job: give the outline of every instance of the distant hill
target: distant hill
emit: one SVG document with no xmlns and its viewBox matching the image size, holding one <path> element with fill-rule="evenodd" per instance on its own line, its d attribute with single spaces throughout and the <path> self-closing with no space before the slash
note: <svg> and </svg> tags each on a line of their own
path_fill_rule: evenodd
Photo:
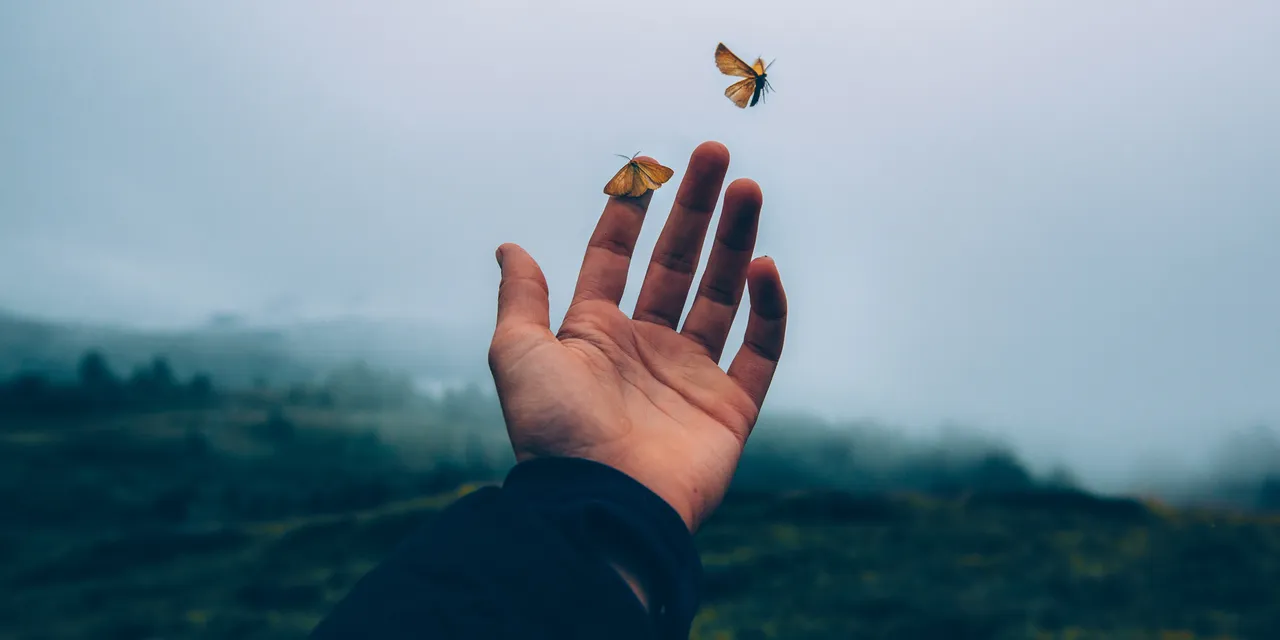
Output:
<svg viewBox="0 0 1280 640">
<path fill-rule="evenodd" d="M 379 367 L 403 371 L 417 377 L 445 380 L 479 380 L 487 376 L 486 351 L 489 327 L 462 328 L 421 321 L 388 321 L 348 318 L 273 326 L 250 326 L 222 317 L 204 326 L 178 330 L 156 331 L 106 325 L 53 321 L 25 317 L 0 310 L 0 378 L 22 371 L 39 372 L 56 379 L 73 376 L 78 359 L 89 349 L 100 350 L 114 369 L 124 374 L 162 354 L 180 376 L 199 371 L 210 374 L 220 385 L 247 386 L 258 380 L 279 384 L 312 380 L 337 364 L 361 359 Z"/>
</svg>

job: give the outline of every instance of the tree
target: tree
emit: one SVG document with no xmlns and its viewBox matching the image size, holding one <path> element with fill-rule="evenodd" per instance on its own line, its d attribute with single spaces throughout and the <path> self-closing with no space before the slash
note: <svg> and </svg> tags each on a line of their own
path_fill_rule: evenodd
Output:
<svg viewBox="0 0 1280 640">
<path fill-rule="evenodd" d="M 79 389 L 71 390 L 79 408 L 90 411 L 108 411 L 118 408 L 122 402 L 122 385 L 107 363 L 106 359 L 98 350 L 90 350 L 82 356 L 78 368 Z"/>
<path fill-rule="evenodd" d="M 412 380 L 406 375 L 374 370 L 365 361 L 355 361 L 333 370 L 327 377 L 324 384 L 324 390 L 330 393 L 337 405 L 354 408 L 385 409 L 400 408 L 412 401 L 414 394 Z"/>
<path fill-rule="evenodd" d="M 208 374 L 196 374 L 187 385 L 188 396 L 194 401 L 198 403 L 204 403 L 214 398 L 214 392 L 212 380 Z"/>
<path fill-rule="evenodd" d="M 53 404 L 51 400 L 53 389 L 48 379 L 39 373 L 24 373 L 16 376 L 0 390 L 0 408 L 10 412 L 21 413 L 36 413 L 47 409 Z"/>
<path fill-rule="evenodd" d="M 143 406 L 153 406 L 162 405 L 172 401 L 176 395 L 178 384 L 170 366 L 164 356 L 156 356 L 148 366 L 136 368 L 129 381 L 129 385 L 134 401 Z"/>
<path fill-rule="evenodd" d="M 177 386 L 177 380 L 166 358 L 162 356 L 158 356 L 153 359 L 150 368 L 150 373 L 151 379 L 158 389 L 166 391 L 171 390 Z"/>
<path fill-rule="evenodd" d="M 83 355 L 78 366 L 78 377 L 81 386 L 88 390 L 111 389 L 119 386 L 119 381 L 108 365 L 104 356 L 98 350 L 90 350 Z"/>
<path fill-rule="evenodd" d="M 1009 452 L 997 451 L 985 455 L 972 469 L 969 484 L 977 488 L 987 490 L 1018 490 L 1030 488 L 1034 485 L 1031 475 L 1016 457 Z"/>
<path fill-rule="evenodd" d="M 1266 477 L 1262 482 L 1258 491 L 1257 502 L 1257 507 L 1266 511 L 1280 510 L 1280 473 Z"/>
</svg>

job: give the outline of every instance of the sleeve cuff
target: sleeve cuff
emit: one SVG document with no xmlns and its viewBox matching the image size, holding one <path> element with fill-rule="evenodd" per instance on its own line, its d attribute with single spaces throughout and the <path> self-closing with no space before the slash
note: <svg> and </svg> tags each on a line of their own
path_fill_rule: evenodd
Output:
<svg viewBox="0 0 1280 640">
<path fill-rule="evenodd" d="M 702 568 L 692 537 L 683 520 L 671 506 L 644 485 L 617 469 L 597 462 L 578 458 L 539 458 L 520 463 L 510 471 L 502 488 L 507 497 L 541 511 L 555 514 L 584 545 L 624 546 L 631 555 L 641 559 L 649 586 L 650 612 L 662 638 L 687 638 L 699 603 Z"/>
</svg>

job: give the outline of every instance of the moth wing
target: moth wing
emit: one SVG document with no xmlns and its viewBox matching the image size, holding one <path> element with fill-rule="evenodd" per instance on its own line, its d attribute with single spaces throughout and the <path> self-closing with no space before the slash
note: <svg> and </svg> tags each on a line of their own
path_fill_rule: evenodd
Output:
<svg viewBox="0 0 1280 640">
<path fill-rule="evenodd" d="M 651 188 L 657 188 L 669 181 L 674 174 L 673 170 L 655 162 L 641 161 L 636 161 L 636 164 L 643 175 L 657 186 Z"/>
<path fill-rule="evenodd" d="M 629 162 L 622 167 L 604 187 L 604 193 L 610 196 L 619 197 L 628 195 L 635 189 L 636 179 L 636 170 L 633 162 Z"/>
<path fill-rule="evenodd" d="M 638 163 L 632 162 L 630 166 L 633 172 L 633 182 L 631 191 L 628 195 L 631 197 L 638 197 L 643 195 L 648 191 L 658 188 L 660 185 L 653 182 L 643 171 Z"/>
<path fill-rule="evenodd" d="M 726 89 L 725 94 L 734 104 L 740 108 L 746 108 L 756 93 L 756 80 L 753 76 L 734 83 Z"/>
<path fill-rule="evenodd" d="M 734 76 L 752 78 L 759 74 L 752 68 L 730 51 L 723 43 L 718 43 L 715 53 L 716 66 L 724 74 Z"/>
</svg>

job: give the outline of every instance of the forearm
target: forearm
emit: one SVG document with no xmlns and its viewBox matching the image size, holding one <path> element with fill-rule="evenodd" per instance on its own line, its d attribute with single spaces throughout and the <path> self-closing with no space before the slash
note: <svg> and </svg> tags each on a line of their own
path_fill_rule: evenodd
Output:
<svg viewBox="0 0 1280 640">
<path fill-rule="evenodd" d="M 612 468 L 579 459 L 532 460 L 514 468 L 503 488 L 486 488 L 459 500 L 425 528 L 409 538 L 385 562 L 363 579 L 314 632 L 313 638 L 540 637 L 686 638 L 696 603 L 700 566 L 688 532 L 677 514 L 643 486 Z M 646 612 L 656 606 L 661 615 Z"/>
</svg>

